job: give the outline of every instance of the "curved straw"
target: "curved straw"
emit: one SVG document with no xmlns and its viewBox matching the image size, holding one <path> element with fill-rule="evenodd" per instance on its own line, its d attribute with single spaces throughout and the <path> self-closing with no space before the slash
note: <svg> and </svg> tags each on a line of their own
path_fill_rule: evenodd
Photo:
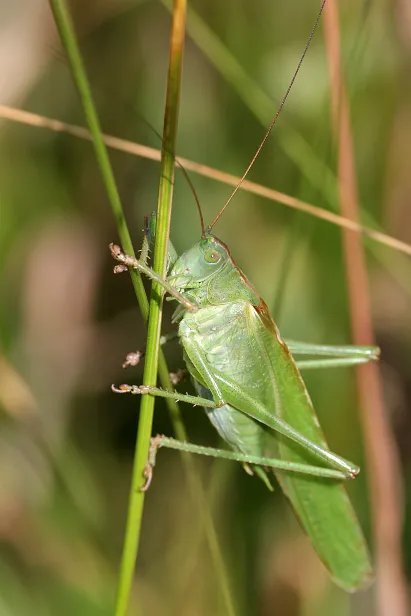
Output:
<svg viewBox="0 0 411 616">
<path fill-rule="evenodd" d="M 210 231 L 219 219 L 243 183 L 250 170 L 254 164 L 258 156 L 269 136 L 281 112 L 293 86 L 311 43 L 327 0 L 323 0 L 302 55 L 285 94 L 269 127 L 265 135 L 252 159 L 243 175 L 228 199 L 223 207 L 217 215 L 212 223 L 208 226 L 207 231 Z"/>
<path fill-rule="evenodd" d="M 315 217 L 341 227 L 347 228 L 364 235 L 376 242 L 407 255 L 411 256 L 411 244 L 400 240 L 378 230 L 361 224 L 345 217 L 264 186 L 252 182 L 244 179 L 241 189 L 298 210 Z M 16 122 L 39 128 L 44 128 L 56 132 L 63 132 L 80 139 L 92 140 L 90 132 L 83 126 L 68 124 L 59 120 L 50 118 L 12 107 L 0 105 L 0 117 Z M 159 150 L 102 133 L 103 143 L 111 148 L 155 161 L 159 162 L 161 155 Z M 235 187 L 239 180 L 236 176 L 220 171 L 206 165 L 182 158 L 177 159 L 190 171 L 223 183 L 229 184 Z M 384 266 L 387 267 L 387 262 L 383 261 Z M 392 274 L 398 273 L 391 269 Z"/>
</svg>

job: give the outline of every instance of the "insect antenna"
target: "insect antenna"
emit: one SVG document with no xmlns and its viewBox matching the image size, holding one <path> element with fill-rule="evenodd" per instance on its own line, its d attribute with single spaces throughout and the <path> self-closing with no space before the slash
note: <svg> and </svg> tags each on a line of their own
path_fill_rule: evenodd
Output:
<svg viewBox="0 0 411 616">
<path fill-rule="evenodd" d="M 199 199 L 195 189 L 192 181 L 187 171 L 179 160 L 174 153 L 167 150 L 169 154 L 173 156 L 175 162 L 179 167 L 183 173 L 186 180 L 195 199 L 200 220 L 202 236 L 203 237 L 205 233 L 204 219 Z M 148 127 L 161 141 L 165 148 L 164 140 L 161 134 L 144 118 L 142 118 L 143 121 Z"/>
<path fill-rule="evenodd" d="M 205 229 L 203 216 L 198 196 L 196 192 L 192 181 L 188 173 L 178 158 L 175 157 L 175 163 L 179 166 L 182 171 L 189 186 L 194 197 L 196 202 L 200 220 L 202 234 L 202 238 L 205 234 Z"/>
<path fill-rule="evenodd" d="M 255 162 L 258 156 L 269 136 L 283 108 L 293 86 L 312 41 L 315 32 L 324 9 L 327 0 L 322 0 L 322 3 L 311 31 L 303 52 L 289 85 L 286 91 L 266 133 L 246 170 L 226 202 L 213 221 L 207 228 L 207 232 L 211 231 L 211 230 L 222 215 L 238 190 L 239 190 L 245 179 Z"/>
</svg>

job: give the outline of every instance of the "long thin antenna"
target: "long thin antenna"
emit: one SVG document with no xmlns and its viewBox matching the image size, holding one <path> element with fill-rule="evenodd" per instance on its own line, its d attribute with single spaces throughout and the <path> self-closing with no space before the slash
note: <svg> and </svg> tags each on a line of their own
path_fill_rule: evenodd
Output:
<svg viewBox="0 0 411 616">
<path fill-rule="evenodd" d="M 203 216 L 198 196 L 196 192 L 192 181 L 188 173 L 182 164 L 176 156 L 175 158 L 175 163 L 179 166 L 183 173 L 190 187 L 196 202 L 199 215 L 202 233 L 202 238 L 205 234 L 205 229 Z"/>
<path fill-rule="evenodd" d="M 243 175 L 228 199 L 223 207 L 217 215 L 212 223 L 208 226 L 207 231 L 210 231 L 219 219 L 239 189 L 255 162 L 258 156 L 269 136 L 282 110 L 292 88 L 309 48 L 323 11 L 327 0 L 323 0 L 315 22 L 310 34 L 304 50 L 293 76 L 285 94 L 271 123 L 265 135 L 256 152 Z"/>
<path fill-rule="evenodd" d="M 174 153 L 170 153 L 173 155 L 175 163 L 179 166 L 182 171 L 189 186 L 194 197 L 196 202 L 200 220 L 202 235 L 204 237 L 205 231 L 204 220 L 198 196 L 195 189 L 192 181 L 183 165 L 175 155 Z M 144 118 L 142 118 L 143 122 L 150 128 L 159 139 L 163 142 L 163 138 L 161 134 Z"/>
</svg>

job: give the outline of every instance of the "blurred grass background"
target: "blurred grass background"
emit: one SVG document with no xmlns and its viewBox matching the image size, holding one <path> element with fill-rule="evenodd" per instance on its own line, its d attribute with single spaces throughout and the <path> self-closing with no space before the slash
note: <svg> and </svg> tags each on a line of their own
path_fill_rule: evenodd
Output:
<svg viewBox="0 0 411 616">
<path fill-rule="evenodd" d="M 120 367 L 127 351 L 145 347 L 145 333 L 128 277 L 114 277 L 106 245 L 117 236 L 91 145 L 70 136 L 1 121 L 0 130 L 0 418 L 0 614 L 111 614 L 122 545 L 138 408 L 136 399 L 114 396 L 109 389 L 111 382 L 142 381 L 141 367 L 125 375 Z M 243 172 L 284 92 L 304 46 L 318 7 L 316 2 L 287 4 L 260 0 L 257 5 L 244 2 L 193 2 L 191 6 L 221 42 L 214 67 L 205 54 L 211 49 L 192 15 L 186 49 L 178 153 L 237 175 Z M 350 598 L 331 584 L 279 491 L 271 495 L 236 464 L 195 460 L 207 492 L 228 570 L 238 615 L 323 616 L 374 615 L 373 589 Z M 410 90 L 407 78 L 410 60 L 411 19 L 406 1 L 376 4 L 347 2 L 340 6 L 343 54 L 347 77 L 360 197 L 366 223 L 379 225 L 389 234 L 411 243 L 409 149 L 411 133 Z M 350 342 L 346 283 L 339 228 L 245 193 L 239 193 L 215 231 L 230 247 L 234 257 L 268 303 L 284 337 L 331 344 Z M 162 129 L 170 15 L 160 2 L 97 0 L 71 5 L 104 132 L 159 147 L 159 142 L 142 119 Z M 219 586 L 177 453 L 161 451 L 146 503 L 132 614 L 225 614 Z M 283 114 L 251 175 L 254 180 L 330 210 L 336 207 L 335 155 L 330 126 L 330 89 L 323 38 L 320 27 Z M 76 124 L 84 124 L 82 111 L 45 1 L 19 0 L 1 7 L 0 52 L 1 102 Z M 400 451 L 407 513 L 409 509 L 410 394 L 411 390 L 410 264 L 408 258 L 367 240 L 373 320 L 381 349 L 385 399 Z M 350 369 L 306 374 L 306 380 L 332 449 L 360 463 L 363 459 L 354 376 Z M 143 216 L 156 204 L 159 166 L 112 150 L 111 156 L 135 246 L 140 246 Z M 171 237 L 180 252 L 199 239 L 199 224 L 193 197 L 177 169 Z M 194 176 L 206 219 L 209 223 L 230 193 L 231 188 Z M 182 407 L 191 441 L 213 445 L 219 442 L 201 410 Z M 366 468 L 349 489 L 367 536 L 371 536 Z M 154 432 L 172 433 L 165 407 L 156 403 Z M 408 575 L 411 568 L 411 528 L 405 515 L 404 556 Z M 227 51 L 251 79 L 223 77 L 230 65 Z M 166 353 L 172 370 L 182 366 L 181 349 L 171 344 Z M 170 310 L 166 308 L 163 331 L 171 331 Z"/>
</svg>

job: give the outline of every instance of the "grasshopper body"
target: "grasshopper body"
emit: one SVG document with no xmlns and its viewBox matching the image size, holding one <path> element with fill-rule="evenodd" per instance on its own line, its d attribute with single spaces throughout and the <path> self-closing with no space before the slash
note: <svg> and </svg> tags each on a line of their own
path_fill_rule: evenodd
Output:
<svg viewBox="0 0 411 616">
<path fill-rule="evenodd" d="M 317 552 L 336 582 L 346 590 L 353 591 L 367 584 L 372 574 L 367 548 L 357 518 L 341 481 L 357 476 L 359 468 L 331 452 L 323 435 L 310 398 L 296 363 L 287 345 L 282 339 L 265 303 L 233 260 L 226 244 L 206 231 L 201 240 L 177 259 L 169 259 L 169 273 L 164 284 L 166 291 L 179 301 L 173 320 L 178 323 L 178 334 L 183 347 L 186 365 L 200 397 L 182 396 L 175 392 L 166 392 L 153 388 L 139 389 L 133 393 L 149 393 L 191 401 L 204 406 L 210 420 L 223 439 L 237 455 L 236 459 L 252 464 L 257 475 L 271 488 L 268 466 L 272 466 L 280 485 Z M 349 348 L 349 363 L 374 359 L 378 353 L 375 348 Z M 113 250 L 114 256 L 129 267 L 142 268 L 138 261 L 134 261 L 119 251 Z M 316 348 L 309 345 L 301 345 L 302 353 Z M 348 352 L 342 346 L 335 354 L 340 357 Z M 199 451 L 194 447 L 185 444 L 184 450 Z M 144 264 L 144 273 L 151 276 L 151 270 Z M 292 343 L 298 353 L 299 343 Z"/>
<path fill-rule="evenodd" d="M 215 428 L 233 451 L 227 452 L 176 441 L 163 437 L 156 437 L 150 463 L 154 464 L 156 447 L 161 446 L 237 460 L 249 465 L 271 490 L 269 467 L 273 469 L 283 490 L 318 554 L 338 585 L 351 592 L 366 585 L 373 575 L 362 531 L 341 481 L 357 476 L 360 468 L 330 451 L 322 432 L 298 366 L 306 368 L 352 365 L 378 358 L 378 349 L 366 347 L 329 347 L 292 342 L 289 346 L 282 339 L 265 303 L 234 262 L 226 245 L 211 234 L 211 230 L 241 186 L 268 137 L 286 101 L 310 44 L 325 4 L 323 0 L 313 28 L 289 86 L 267 131 L 245 172 L 212 224 L 205 230 L 201 209 L 196 196 L 202 230 L 202 239 L 178 258 L 170 244 L 166 280 L 147 266 L 148 245 L 155 232 L 155 216 L 149 223 L 140 261 L 128 256 L 117 246 L 111 245 L 112 254 L 122 264 L 116 269 L 135 268 L 155 281 L 179 303 L 174 315 L 187 367 L 199 396 L 185 395 L 148 386 L 122 386 L 115 391 L 162 396 L 203 406 Z M 296 362 L 292 353 L 318 355 L 320 359 Z"/>
</svg>

